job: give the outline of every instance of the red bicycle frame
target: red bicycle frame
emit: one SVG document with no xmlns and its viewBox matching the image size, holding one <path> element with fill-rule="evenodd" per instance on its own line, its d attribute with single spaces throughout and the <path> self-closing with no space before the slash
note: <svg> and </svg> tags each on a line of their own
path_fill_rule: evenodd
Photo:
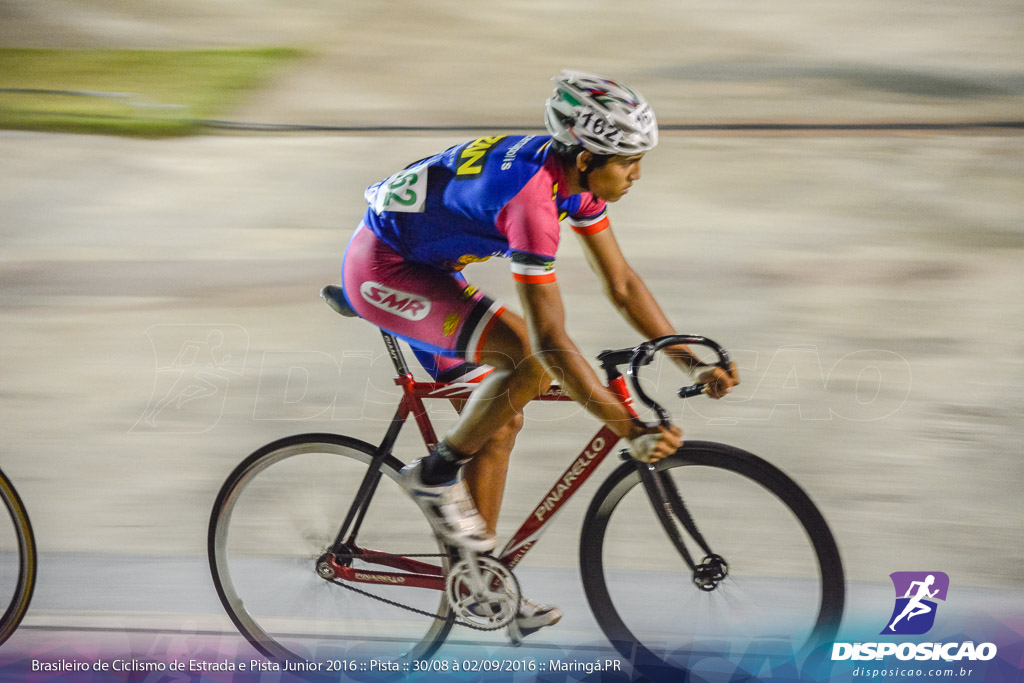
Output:
<svg viewBox="0 0 1024 683">
<path fill-rule="evenodd" d="M 616 446 L 620 438 L 604 424 L 548 491 L 496 558 L 511 569 L 517 565 L 537 541 L 549 523 Z M 355 535 L 366 507 L 360 512 L 357 504 L 350 512 L 334 547 L 344 547 L 347 555 L 352 555 L 366 563 L 399 570 L 395 572 L 358 569 L 338 563 L 330 554 L 324 558 L 333 568 L 335 577 L 348 581 L 392 586 L 397 585 L 444 590 L 445 578 L 440 566 L 393 554 L 360 548 L 355 543 Z M 398 431 L 411 414 L 428 449 L 436 445 L 437 439 L 423 399 L 467 398 L 479 384 L 473 383 L 420 382 L 415 380 L 404 359 L 395 337 L 386 332 L 382 332 L 388 350 L 397 371 L 395 382 L 402 390 L 402 397 L 388 432 L 378 449 L 378 457 L 388 454 L 397 439 Z M 605 368 L 609 376 L 608 387 L 634 415 L 626 380 L 607 364 Z M 548 401 L 572 401 L 559 386 L 553 386 L 533 400 Z M 378 478 L 368 475 L 356 500 L 369 499 Z M 342 537 L 353 523 L 355 528 L 346 542 Z"/>
</svg>

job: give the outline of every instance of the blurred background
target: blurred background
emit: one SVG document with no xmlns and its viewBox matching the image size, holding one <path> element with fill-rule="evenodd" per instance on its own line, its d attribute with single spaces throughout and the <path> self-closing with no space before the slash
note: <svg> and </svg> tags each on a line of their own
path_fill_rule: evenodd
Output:
<svg viewBox="0 0 1024 683">
<path fill-rule="evenodd" d="M 368 324 L 336 317 L 316 296 L 322 284 L 337 281 L 344 247 L 363 210 L 362 188 L 413 161 L 472 137 L 540 125 L 552 74 L 568 66 L 623 80 L 647 95 L 665 129 L 660 146 L 645 158 L 643 180 L 610 212 L 618 240 L 680 331 L 707 335 L 736 352 L 744 382 L 728 400 L 673 405 L 687 436 L 730 443 L 767 457 L 800 482 L 822 509 L 837 536 L 851 583 L 850 615 L 882 623 L 892 604 L 889 572 L 944 570 L 961 613 L 1023 603 L 1024 452 L 1024 116 L 1024 14 L 1017 0 L 806 1 L 462 2 L 447 0 L 349 3 L 265 0 L 0 0 L 0 101 L 18 130 L 0 130 L 0 406 L 4 437 L 0 462 L 26 500 L 42 555 L 39 585 L 23 638 L 60 625 L 120 634 L 143 628 L 231 630 L 212 589 L 205 560 L 206 524 L 217 489 L 244 455 L 273 438 L 306 431 L 336 431 L 373 441 L 382 436 L 395 394 L 380 338 Z M 531 411 L 514 455 L 501 531 L 512 533 L 596 428 L 594 421 L 570 405 Z M 529 595 L 572 604 L 565 629 L 550 639 L 600 639 L 578 588 L 576 546 L 585 501 L 575 501 L 532 552 L 522 570 Z M 571 334 L 587 355 L 638 341 L 603 299 L 575 241 L 566 235 L 558 261 Z M 466 270 L 469 280 L 516 307 L 506 262 L 493 260 Z M 80 69 L 102 50 L 146 51 L 145 68 L 128 60 Z M 186 54 L 211 49 L 241 58 L 229 79 L 223 63 L 190 62 Z M 39 89 L 133 94 L 110 105 L 103 96 L 14 92 Z M 653 379 L 666 393 L 680 380 L 667 368 Z M 398 457 L 418 454 L 410 437 Z M 188 126 L 161 129 L 169 117 Z"/>
</svg>

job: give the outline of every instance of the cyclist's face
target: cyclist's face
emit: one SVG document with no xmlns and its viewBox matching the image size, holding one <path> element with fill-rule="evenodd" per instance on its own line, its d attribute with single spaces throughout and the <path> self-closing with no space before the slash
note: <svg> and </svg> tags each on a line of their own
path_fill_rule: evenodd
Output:
<svg viewBox="0 0 1024 683">
<path fill-rule="evenodd" d="M 615 155 L 604 165 L 591 171 L 588 177 L 589 188 L 592 194 L 609 202 L 615 202 L 622 198 L 635 181 L 641 177 L 641 162 L 643 154 L 630 155 L 632 156 Z"/>
</svg>

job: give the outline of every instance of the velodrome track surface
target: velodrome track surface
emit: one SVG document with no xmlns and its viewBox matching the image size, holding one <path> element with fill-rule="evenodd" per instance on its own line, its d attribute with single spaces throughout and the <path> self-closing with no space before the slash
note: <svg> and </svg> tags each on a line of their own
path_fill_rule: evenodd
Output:
<svg viewBox="0 0 1024 683">
<path fill-rule="evenodd" d="M 336 316 L 316 297 L 320 285 L 335 280 L 344 244 L 360 210 L 359 188 L 374 178 L 366 157 L 385 170 L 453 142 L 455 138 L 222 137 L 150 142 L 5 132 L 1 142 L 12 164 L 4 180 L 4 412 L 8 417 L 4 464 L 30 509 L 43 555 L 39 588 L 27 626 L 72 623 L 159 624 L 219 614 L 203 561 L 206 519 L 220 481 L 245 454 L 272 438 L 305 431 L 339 431 L 372 441 L 380 436 L 394 394 L 379 338 L 368 325 Z M 889 571 L 939 566 L 965 586 L 1020 591 L 1019 505 L 1020 301 L 1003 293 L 1019 291 L 1020 137 L 910 137 L 906 138 L 669 138 L 645 166 L 645 177 L 611 215 L 627 252 L 681 329 L 710 335 L 735 350 L 745 377 L 734 399 L 689 404 L 674 411 L 690 437 L 731 442 L 770 458 L 807 488 L 836 530 L 852 582 L 883 583 Z M 593 431 L 591 420 L 569 405 L 530 411 L 512 468 L 502 528 L 511 533 Z M 587 353 L 636 341 L 626 326 L 611 317 L 573 239 L 566 235 L 558 265 L 573 334 Z M 557 579 L 555 596 L 575 580 L 575 541 L 584 504 L 569 506 L 526 564 Z M 512 294 L 505 263 L 496 259 L 470 270 L 471 279 L 509 301 Z M 666 369 L 658 387 L 675 382 Z"/>
<path fill-rule="evenodd" d="M 64 626 L 116 640 L 136 631 L 230 633 L 208 578 L 203 555 L 209 507 L 223 478 L 244 455 L 272 438 L 305 431 L 343 431 L 371 441 L 381 435 L 393 392 L 379 338 L 367 325 L 335 316 L 316 298 L 320 285 L 336 280 L 344 244 L 362 211 L 361 188 L 413 160 L 471 136 L 455 132 L 399 135 L 214 135 L 178 141 L 0 132 L 0 193 L 3 467 L 22 493 L 35 525 L 43 561 L 32 611 L 12 646 Z M 676 405 L 680 423 L 691 437 L 730 442 L 769 458 L 806 487 L 836 532 L 851 581 L 851 611 L 869 616 L 891 608 L 890 571 L 945 570 L 975 605 L 1021 604 L 1022 382 L 1024 138 L 1010 134 L 669 135 L 644 164 L 644 178 L 610 214 L 628 256 L 682 331 L 706 334 L 736 351 L 745 382 L 728 402 Z M 13 17 L 4 44 L 43 44 L 55 34 L 73 45 L 192 46 L 232 42 L 229 33 L 259 44 L 308 39 L 320 56 L 234 113 L 241 122 L 533 125 L 550 74 L 565 64 L 616 72 L 648 93 L 665 121 L 955 121 L 1011 118 L 1021 110 L 1020 22 L 1011 5 L 994 2 L 963 16 L 954 4 L 919 3 L 875 26 L 884 3 L 835 15 L 793 3 L 792 14 L 674 15 L 675 35 L 651 33 L 653 19 L 641 11 L 628 36 L 651 41 L 647 62 L 578 38 L 558 50 L 550 21 L 525 51 L 486 38 L 500 26 L 525 41 L 524 19 L 513 11 L 452 26 L 452 2 L 401 17 L 406 35 L 417 20 L 435 27 L 438 40 L 419 43 L 419 60 L 362 10 L 342 17 L 315 3 L 294 14 L 266 1 L 262 17 L 223 1 L 198 25 L 170 15 L 119 17 L 101 3 L 61 3 L 66 23 L 54 34 L 53 3 L 40 3 L 39 14 L 0 2 Z M 512 469 L 501 530 L 511 532 L 590 435 L 594 423 L 568 405 L 530 413 Z M 531 554 L 522 572 L 537 598 L 566 595 L 567 621 L 544 642 L 594 642 L 599 638 L 575 584 L 575 545 L 584 501 L 575 501 Z M 637 341 L 604 303 L 572 237 L 566 232 L 558 264 L 572 333 L 587 354 Z M 506 263 L 495 259 L 467 270 L 468 277 L 496 296 L 514 301 Z M 594 34 L 615 37 L 622 26 L 609 10 L 594 14 Z M 479 85 L 498 67 L 511 75 L 501 89 Z M 484 51 L 476 62 L 456 61 L 459 45 Z M 229 32 L 222 24 L 244 15 L 250 31 Z M 522 69 L 509 68 L 511 54 L 522 55 Z"/>
</svg>

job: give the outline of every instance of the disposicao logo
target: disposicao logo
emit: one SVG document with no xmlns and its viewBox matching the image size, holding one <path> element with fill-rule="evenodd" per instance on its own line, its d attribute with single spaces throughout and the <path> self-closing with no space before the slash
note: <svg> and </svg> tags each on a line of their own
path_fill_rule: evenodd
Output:
<svg viewBox="0 0 1024 683">
<path fill-rule="evenodd" d="M 942 572 L 895 572 L 890 574 L 896 593 L 895 605 L 886 628 L 879 634 L 920 635 L 929 631 L 934 624 L 937 607 L 936 600 L 946 601 L 949 584 L 949 576 Z"/>
<path fill-rule="evenodd" d="M 937 601 L 946 601 L 949 585 L 949 576 L 942 572 L 933 571 L 929 572 L 895 572 L 890 575 L 895 591 L 895 604 L 886 626 L 880 635 L 920 635 L 928 632 L 934 625 L 938 606 Z M 990 660 L 996 656 L 998 648 L 992 643 L 975 644 L 972 640 L 963 642 L 908 642 L 834 643 L 831 660 L 879 660 L 892 656 L 904 661 L 909 660 L 927 661 Z"/>
</svg>

